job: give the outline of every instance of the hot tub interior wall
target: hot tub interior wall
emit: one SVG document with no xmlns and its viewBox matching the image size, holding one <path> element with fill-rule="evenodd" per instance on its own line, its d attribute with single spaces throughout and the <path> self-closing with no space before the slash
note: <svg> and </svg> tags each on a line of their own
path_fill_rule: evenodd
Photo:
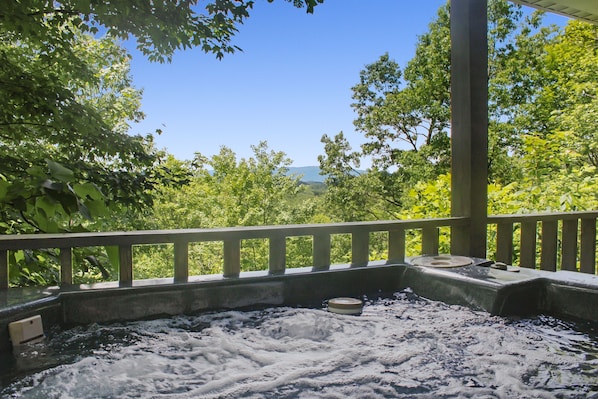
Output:
<svg viewBox="0 0 598 399">
<path fill-rule="evenodd" d="M 448 269 L 438 269 L 404 264 L 371 266 L 354 268 L 349 267 L 332 270 L 315 272 L 308 268 L 281 275 L 266 275 L 228 279 L 224 278 L 194 283 L 168 284 L 158 281 L 123 287 L 100 289 L 71 288 L 38 300 L 3 309 L 0 313 L 0 350 L 4 352 L 11 350 L 7 327 L 10 322 L 38 314 L 42 316 L 45 330 L 56 325 L 65 327 L 82 324 L 163 317 L 184 313 L 194 313 L 214 309 L 226 309 L 281 305 L 319 307 L 327 299 L 340 296 L 382 295 L 409 288 L 419 295 L 430 299 L 468 306 L 498 315 L 531 315 L 540 313 L 598 321 L 598 282 L 596 276 L 586 276 L 565 272 L 545 272 L 523 269 L 518 273 L 490 269 L 485 262 L 467 266 Z"/>
</svg>

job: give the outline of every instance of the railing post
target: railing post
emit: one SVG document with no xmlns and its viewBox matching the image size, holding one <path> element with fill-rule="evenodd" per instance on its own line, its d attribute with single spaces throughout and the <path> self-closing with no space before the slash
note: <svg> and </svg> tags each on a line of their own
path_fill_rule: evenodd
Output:
<svg viewBox="0 0 598 399">
<path fill-rule="evenodd" d="M 282 236 L 277 236 L 269 238 L 269 274 L 275 275 L 278 274 L 284 274 L 286 267 L 286 237 Z"/>
<path fill-rule="evenodd" d="M 520 266 L 523 267 L 535 269 L 536 265 L 536 222 L 535 221 L 531 222 L 521 222 L 521 233 L 520 256 Z"/>
<path fill-rule="evenodd" d="M 512 264 L 513 260 L 513 223 L 498 223 L 497 228 L 496 257 L 495 261 L 504 263 L 508 264 Z"/>
<path fill-rule="evenodd" d="M 556 271 L 557 255 L 558 221 L 543 221 L 541 229 L 542 234 L 541 241 L 541 253 L 540 266 L 541 270 Z"/>
<path fill-rule="evenodd" d="M 562 245 L 561 266 L 561 270 L 573 271 L 577 271 L 577 253 L 578 245 L 577 247 L 578 233 L 578 219 L 572 220 L 564 220 L 562 226 Z"/>
<path fill-rule="evenodd" d="M 8 250 L 0 250 L 0 291 L 4 290 L 8 290 L 9 286 L 9 273 L 8 254 Z"/>
<path fill-rule="evenodd" d="M 224 258 L 223 273 L 224 278 L 232 278 L 239 277 L 240 273 L 240 239 L 225 239 L 224 241 L 223 254 Z"/>
<path fill-rule="evenodd" d="M 119 245 L 119 285 L 125 285 L 123 286 L 131 285 L 133 280 L 133 272 L 132 249 L 132 245 Z"/>
<path fill-rule="evenodd" d="M 188 257 L 188 248 L 189 246 L 187 241 L 179 240 L 174 241 L 174 282 L 184 283 L 188 281 L 189 272 Z"/>
<path fill-rule="evenodd" d="M 423 227 L 422 230 L 422 255 L 438 255 L 439 239 L 439 229 L 435 227 Z"/>
<path fill-rule="evenodd" d="M 328 233 L 323 233 L 319 232 L 314 234 L 313 239 L 313 267 L 314 271 L 328 270 L 330 266 L 331 252 L 331 235 Z"/>
<path fill-rule="evenodd" d="M 351 266 L 356 267 L 367 266 L 369 259 L 369 232 L 366 230 L 357 230 L 352 233 L 352 257 Z"/>
<path fill-rule="evenodd" d="M 580 272 L 592 274 L 596 274 L 596 218 L 588 218 L 584 219 L 581 219 L 581 234 L 580 257 Z"/>
<path fill-rule="evenodd" d="M 404 263 L 405 259 L 405 229 L 397 229 L 395 230 L 390 230 L 388 233 L 388 259 L 387 264 L 398 263 Z"/>
<path fill-rule="evenodd" d="M 59 258 L 60 262 L 60 285 L 73 285 L 73 276 L 72 253 L 72 248 L 60 248 Z"/>
</svg>

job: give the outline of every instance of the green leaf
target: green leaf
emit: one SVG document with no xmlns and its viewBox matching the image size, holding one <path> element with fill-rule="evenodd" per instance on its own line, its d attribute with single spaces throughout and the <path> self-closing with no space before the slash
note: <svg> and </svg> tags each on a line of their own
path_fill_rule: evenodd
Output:
<svg viewBox="0 0 598 399">
<path fill-rule="evenodd" d="M 57 210 L 62 209 L 59 204 L 58 204 L 47 197 L 41 197 L 36 199 L 36 207 L 38 211 L 42 211 L 46 218 L 52 218 L 56 214 Z"/>
<path fill-rule="evenodd" d="M 87 198 L 95 200 L 103 200 L 103 195 L 99 188 L 95 184 L 88 182 L 81 184 L 75 184 L 71 187 L 74 193 L 81 198 Z"/>
<path fill-rule="evenodd" d="M 120 264 L 119 250 L 118 246 L 105 246 L 105 249 L 109 260 L 111 264 L 114 268 L 118 269 Z"/>
<path fill-rule="evenodd" d="M 78 210 L 80 214 L 88 220 L 92 222 L 93 218 L 89 209 L 86 205 L 79 201 L 77 201 Z"/>
<path fill-rule="evenodd" d="M 54 191 L 60 192 L 63 190 L 64 186 L 62 183 L 58 183 L 51 180 L 45 180 L 41 183 L 41 187 Z"/>
<path fill-rule="evenodd" d="M 86 205 L 90 212 L 94 217 L 95 218 L 103 216 L 106 216 L 110 214 L 110 209 L 108 208 L 103 200 L 94 200 L 92 201 L 88 201 L 84 204 Z"/>
<path fill-rule="evenodd" d="M 74 178 L 74 172 L 57 162 L 51 161 L 53 160 L 45 159 L 52 176 L 60 181 L 67 183 L 67 182 L 71 182 Z"/>
<path fill-rule="evenodd" d="M 46 177 L 46 172 L 42 167 L 35 165 L 37 166 L 33 166 L 27 169 L 27 173 L 31 176 L 41 177 L 40 178 Z"/>
</svg>

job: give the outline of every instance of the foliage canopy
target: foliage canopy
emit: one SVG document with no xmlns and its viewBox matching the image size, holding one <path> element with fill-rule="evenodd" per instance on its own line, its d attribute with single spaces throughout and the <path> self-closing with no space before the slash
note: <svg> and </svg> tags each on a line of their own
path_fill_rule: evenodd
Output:
<svg viewBox="0 0 598 399">
<path fill-rule="evenodd" d="M 210 159 L 198 153 L 193 161 L 181 161 L 154 148 L 152 136 L 129 136 L 129 123 L 141 119 L 141 92 L 132 87 L 128 56 L 117 41 L 134 35 L 139 49 L 152 61 L 168 62 L 176 51 L 195 46 L 220 58 L 239 49 L 231 42 L 238 26 L 248 17 L 254 2 L 247 0 L 213 0 L 200 9 L 198 1 L 154 2 L 147 0 L 102 2 L 25 0 L 0 4 L 0 233 L 205 227 L 439 217 L 450 214 L 450 49 L 448 4 L 440 8 L 428 31 L 418 38 L 415 56 L 402 68 L 386 53 L 363 69 L 352 89 L 356 128 L 367 140 L 359 150 L 353 150 L 343 133 L 323 137 L 324 154 L 319 157 L 321 172 L 327 176 L 327 190 L 323 196 L 310 195 L 296 178 L 285 175 L 291 161 L 281 152 L 271 151 L 264 141 L 253 147 L 253 157 L 240 159 L 226 147 Z M 598 138 L 594 123 L 598 118 L 598 61 L 596 47 L 598 27 L 571 20 L 564 30 L 542 25 L 540 12 L 525 16 L 520 8 L 502 0 L 489 1 L 489 214 L 540 211 L 598 209 Z M 58 281 L 57 251 L 10 253 L 12 284 L 46 284 Z M 73 254 L 78 282 L 108 279 L 115 274 L 119 263 L 114 248 L 77 250 Z M 163 277 L 172 273 L 172 260 L 165 248 L 138 248 L 140 277 Z M 216 272 L 222 257 L 218 245 L 189 251 L 198 272 Z M 243 244 L 243 271 L 267 264 L 267 243 L 257 241 Z M 312 243 L 303 237 L 287 246 L 296 265 L 308 265 Z M 344 259 L 350 251 L 350 239 L 340 236 L 338 249 L 332 249 L 334 259 Z M 285 0 L 310 12 L 323 0 Z M 364 172 L 358 169 L 363 157 L 371 158 L 372 168 Z"/>
<path fill-rule="evenodd" d="M 595 183 L 596 135 L 595 128 L 597 75 L 596 26 L 572 20 L 563 32 L 556 27 L 542 25 L 542 14 L 538 12 L 525 16 L 520 7 L 502 0 L 493 0 L 488 5 L 489 83 L 489 183 L 518 189 L 512 193 L 526 192 L 555 193 L 548 196 L 533 196 L 518 208 L 520 212 L 533 211 L 591 209 L 596 202 L 596 195 L 591 195 L 589 187 Z M 356 193 L 366 180 L 368 193 L 360 192 L 357 209 L 368 198 L 372 199 L 366 207 L 373 213 L 355 212 L 358 220 L 364 218 L 384 219 L 409 214 L 409 210 L 420 207 L 420 200 L 410 194 L 422 184 L 438 185 L 436 180 L 450 172 L 450 33 L 449 4 L 440 8 L 428 31 L 418 38 L 415 54 L 403 69 L 386 53 L 361 71 L 358 83 L 352 88 L 356 117 L 354 124 L 366 140 L 359 150 L 353 152 L 341 133 L 332 138 L 325 135 L 322 140 L 326 154 L 320 157 L 321 168 L 329 174 L 327 204 L 339 214 L 349 207 L 347 193 Z M 575 176 L 576 188 L 566 195 L 556 195 L 565 176 Z M 365 175 L 357 175 L 352 172 L 363 158 L 371 159 L 372 167 Z M 441 208 L 427 216 L 448 216 L 449 208 Z M 510 197 L 504 197 L 501 202 L 507 204 Z"/>
</svg>

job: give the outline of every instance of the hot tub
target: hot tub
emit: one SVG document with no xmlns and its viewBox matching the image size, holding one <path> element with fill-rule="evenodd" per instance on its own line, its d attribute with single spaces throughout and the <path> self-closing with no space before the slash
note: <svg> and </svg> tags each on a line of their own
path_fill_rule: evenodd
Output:
<svg viewBox="0 0 598 399">
<path fill-rule="evenodd" d="M 485 312 L 422 298 L 408 288 L 390 295 L 360 298 L 366 303 L 360 316 L 331 313 L 325 310 L 325 302 L 318 308 L 279 307 L 244 311 L 231 310 L 145 321 L 91 325 L 53 332 L 45 344 L 36 344 L 17 356 L 14 368 L 45 364 L 44 371 L 31 370 L 5 377 L 1 397 L 68 398 L 102 397 L 181 398 L 370 398 L 547 397 L 571 398 L 590 397 L 598 392 L 598 334 L 596 324 L 567 322 L 548 316 L 513 318 L 492 316 Z"/>
<path fill-rule="evenodd" d="M 323 397 L 347 396 L 360 397 L 405 397 L 430 397 L 431 392 L 442 392 L 447 398 L 455 394 L 457 385 L 465 386 L 464 395 L 474 392 L 484 395 L 497 387 L 504 387 L 504 398 L 523 392 L 531 396 L 567 392 L 590 392 L 597 387 L 588 381 L 597 374 L 595 324 L 598 320 L 598 279 L 594 276 L 565 272 L 554 273 L 523 269 L 516 272 L 491 268 L 491 262 L 474 258 L 470 264 L 448 268 L 406 264 L 371 264 L 366 267 L 334 266 L 330 270 L 292 269 L 281 275 L 252 272 L 233 279 L 215 276 L 192 279 L 189 283 L 173 284 L 171 280 L 140 281 L 124 288 L 114 283 L 47 290 L 22 302 L 14 302 L 0 311 L 0 324 L 37 314 L 41 314 L 49 338 L 43 348 L 11 352 L 5 328 L 1 335 L 5 381 L 13 381 L 6 395 L 27 394 L 29 385 L 60 384 L 62 393 L 71 392 L 74 397 L 93 396 L 101 384 L 119 390 L 106 392 L 106 397 L 133 394 L 129 387 L 153 386 L 150 396 L 221 397 L 311 397 L 319 391 Z M 233 324 L 252 332 L 240 332 L 244 342 L 249 344 L 251 335 L 273 347 L 274 353 L 263 353 L 268 369 L 255 359 L 256 370 L 248 372 L 249 362 L 239 370 L 228 368 L 228 362 L 218 363 L 217 351 L 228 345 L 227 329 L 234 331 Z M 325 300 L 336 297 L 353 297 L 365 300 L 362 316 L 332 314 L 325 311 Z M 150 359 L 156 359 L 159 367 L 172 368 L 176 381 L 194 373 L 225 377 L 214 383 L 200 379 L 188 391 L 162 375 L 165 369 L 149 370 Z M 395 380 L 412 366 L 405 342 L 415 346 L 420 341 L 428 343 L 417 348 L 422 358 L 413 358 L 423 374 Z M 83 362 L 82 369 L 61 366 L 30 375 L 31 370 L 53 366 L 53 354 L 46 358 L 35 357 L 47 350 L 76 364 Z M 300 363 L 295 369 L 283 362 L 289 347 L 293 358 L 318 359 L 330 365 L 322 369 Z M 572 374 L 590 370 L 578 380 L 549 367 L 547 363 L 571 365 Z M 545 347 L 529 368 L 523 364 L 534 348 L 543 347 L 552 340 L 555 346 Z M 194 358 L 169 352 L 188 340 Z M 95 390 L 86 391 L 89 370 L 97 368 L 104 374 L 96 375 Z M 256 387 L 240 396 L 246 383 L 266 371 L 266 379 L 258 379 Z M 79 335 L 98 337 L 97 345 L 78 344 Z M 271 329 L 281 328 L 278 341 L 264 332 L 264 322 Z M 294 340 L 315 345 L 313 351 L 301 352 L 301 347 L 294 347 Z M 362 352 L 381 359 L 380 365 L 354 356 Z M 257 349 L 250 344 L 245 350 L 239 342 L 238 350 L 250 358 Z M 257 307 L 270 309 L 268 314 L 237 311 Z M 219 320 L 231 320 L 216 336 L 212 326 L 218 326 Z M 197 369 L 193 364 L 198 358 L 206 368 L 214 361 L 215 369 Z M 340 367 L 334 359 L 344 352 L 351 354 Z M 13 377 L 20 374 L 19 361 L 28 370 L 17 383 Z M 557 349 L 560 345 L 572 347 L 563 359 Z M 548 391 L 538 391 L 541 380 L 552 383 Z M 427 307 L 434 312 L 421 320 L 416 317 Z M 437 333 L 450 340 L 435 346 Z M 79 387 L 83 391 L 71 391 L 59 381 Z M 314 355 L 321 352 L 335 355 L 327 360 Z M 456 375 L 446 372 L 453 358 Z M 41 388 L 41 397 L 52 397 L 51 392 Z M 351 340 L 353 336 L 364 341 L 361 347 Z M 180 355 L 188 364 L 174 365 Z M 314 372 L 307 377 L 302 370 L 312 367 Z M 158 318 L 162 321 L 139 322 L 135 320 Z M 230 391 L 225 389 L 233 380 L 237 382 Z M 378 370 L 376 374 L 363 374 L 371 368 Z M 141 379 L 136 382 L 128 379 L 134 374 Z M 144 341 L 144 331 L 149 331 L 149 341 Z M 366 384 L 372 391 L 358 391 Z M 205 344 L 217 352 L 206 352 Z M 388 300 L 385 293 L 397 293 Z M 575 347 L 578 337 L 584 343 Z M 457 363 L 469 364 L 463 370 Z M 127 383 L 114 385 L 121 378 Z M 383 336 L 370 335 L 381 330 Z M 436 360 L 443 366 L 431 366 Z M 252 327 L 253 320 L 263 320 Z M 530 347 L 516 347 L 520 342 Z M 75 357 L 67 354 L 74 348 Z M 174 342 L 164 338 L 173 335 Z M 280 349 L 282 360 L 276 360 Z M 551 356 L 561 359 L 554 363 Z"/>
</svg>

